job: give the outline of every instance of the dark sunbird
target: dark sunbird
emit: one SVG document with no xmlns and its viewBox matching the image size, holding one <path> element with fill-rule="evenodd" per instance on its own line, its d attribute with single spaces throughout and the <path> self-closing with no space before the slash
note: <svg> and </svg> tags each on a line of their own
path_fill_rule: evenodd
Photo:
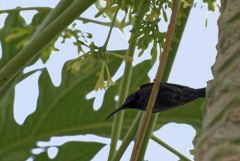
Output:
<svg viewBox="0 0 240 161">
<path fill-rule="evenodd" d="M 205 97 L 205 92 L 206 88 L 202 88 L 196 89 L 176 84 L 166 83 L 161 83 L 157 98 L 153 109 L 153 113 L 154 113 L 170 109 L 176 107 L 180 106 L 196 99 L 201 97 Z M 147 106 L 153 85 L 153 83 L 149 83 L 142 85 L 139 90 L 135 92 L 128 96 L 124 103 L 124 104 L 114 111 L 109 115 L 108 115 L 106 119 L 110 118 L 113 115 L 117 112 L 118 112 L 124 109 L 138 109 L 144 111 L 145 111 Z"/>
</svg>

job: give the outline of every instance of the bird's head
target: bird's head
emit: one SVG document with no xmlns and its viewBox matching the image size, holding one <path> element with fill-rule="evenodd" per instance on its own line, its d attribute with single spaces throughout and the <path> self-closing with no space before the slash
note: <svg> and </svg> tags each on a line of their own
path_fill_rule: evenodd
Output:
<svg viewBox="0 0 240 161">
<path fill-rule="evenodd" d="M 124 109 L 133 108 L 138 108 L 139 110 L 138 106 L 139 102 L 138 104 L 139 100 L 139 96 L 136 92 L 128 96 L 126 100 L 123 105 L 118 108 L 115 110 L 109 115 L 108 115 L 106 119 L 110 118 L 111 116 L 120 111 Z"/>
<path fill-rule="evenodd" d="M 136 92 L 128 96 L 126 100 L 122 106 L 122 107 L 127 108 L 136 108 L 137 103 L 138 105 L 139 99 L 140 97 L 138 93 L 137 94 Z"/>
</svg>

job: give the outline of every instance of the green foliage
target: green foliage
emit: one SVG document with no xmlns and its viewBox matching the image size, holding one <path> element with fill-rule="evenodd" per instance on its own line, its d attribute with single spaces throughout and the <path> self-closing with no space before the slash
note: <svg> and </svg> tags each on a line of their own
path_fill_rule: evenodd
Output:
<svg viewBox="0 0 240 161">
<path fill-rule="evenodd" d="M 216 0 L 204 0 L 202 1 L 208 4 L 208 9 L 211 11 L 215 11 L 215 6 Z"/>
<path fill-rule="evenodd" d="M 58 155 L 53 159 L 49 159 L 47 153 L 42 153 L 34 158 L 35 161 L 74 161 L 78 161 L 76 160 L 83 161 L 87 161 L 91 160 L 94 156 L 103 146 L 104 145 L 99 143 L 95 143 L 87 142 L 88 143 L 80 142 L 82 143 L 74 142 L 70 142 L 65 144 L 64 145 L 59 147 Z"/>
<path fill-rule="evenodd" d="M 81 56 L 80 56 L 77 58 L 73 60 L 70 60 L 67 64 L 67 69 L 71 71 L 74 74 L 85 74 L 90 71 L 91 71 L 91 70 L 97 62 L 97 61 L 93 56 L 92 54 L 85 54 Z"/>
<path fill-rule="evenodd" d="M 144 4 L 144 8 L 140 10 L 142 11 L 136 15 L 136 17 L 137 21 L 135 22 L 134 27 L 131 32 L 136 36 L 134 38 L 138 39 L 137 40 L 137 46 L 140 51 L 139 56 L 141 56 L 147 48 L 148 48 L 149 44 L 153 42 L 154 44 L 152 48 L 152 57 L 153 61 L 151 62 L 155 62 L 156 58 L 156 51 L 159 46 L 161 50 L 165 35 L 165 32 L 161 32 L 158 28 L 158 24 L 161 20 L 160 15 L 163 15 L 164 21 L 167 22 L 168 18 L 165 10 L 168 8 L 171 8 L 171 3 L 168 1 L 155 0 L 151 0 L 149 1 L 145 1 Z M 105 13 L 106 14 L 111 14 L 116 11 L 117 7 L 115 6 L 117 5 L 125 12 L 125 16 L 123 18 L 120 23 L 121 25 L 119 26 L 126 26 L 123 24 L 133 23 L 132 19 L 133 15 L 137 14 L 137 8 L 139 8 L 139 3 L 138 1 L 134 1 L 118 0 L 119 1 L 106 0 L 106 7 L 101 10 L 97 15 L 98 16 Z"/>
<path fill-rule="evenodd" d="M 92 100 L 86 100 L 84 96 L 92 90 L 93 90 L 96 79 L 95 73 L 101 65 L 95 65 L 94 69 L 90 72 L 82 76 L 80 75 L 73 75 L 66 70 L 64 70 L 63 78 L 61 86 L 57 88 L 53 86 L 46 70 L 44 70 L 39 81 L 40 91 L 37 108 L 37 111 L 28 117 L 23 126 L 17 125 L 14 120 L 13 115 L 13 100 L 14 98 L 13 91 L 9 92 L 0 103 L 0 119 L 1 117 L 0 126 L 1 138 L 7 138 L 0 141 L 0 158 L 4 158 L 23 150 L 28 151 L 35 146 L 36 141 L 46 139 L 52 136 L 60 135 L 86 134 L 91 133 L 110 137 L 109 136 L 111 128 L 111 120 L 105 121 L 104 120 L 107 114 L 111 111 L 114 104 L 114 97 L 117 90 L 116 85 L 108 89 L 106 95 L 109 99 L 104 101 L 103 108 L 96 112 L 92 108 Z M 114 61 L 109 62 L 110 70 L 111 74 L 115 72 L 119 65 L 120 61 L 117 59 Z M 140 82 L 135 82 L 136 86 L 132 87 L 136 89 Z M 141 72 L 146 67 L 142 66 Z M 138 81 L 142 81 L 141 76 Z"/>
<path fill-rule="evenodd" d="M 66 28 L 61 35 L 62 39 L 61 43 L 65 43 L 66 40 L 72 38 L 74 38 L 75 42 L 72 43 L 76 46 L 77 46 L 78 50 L 78 53 L 83 52 L 84 52 L 83 48 L 82 48 L 83 46 L 87 47 L 89 46 L 85 43 L 89 42 L 87 41 L 93 37 L 91 33 L 87 33 L 83 32 L 76 27 L 76 23 L 73 23 L 71 26 L 71 28 Z"/>
<path fill-rule="evenodd" d="M 29 41 L 34 32 L 36 32 L 37 29 L 49 12 L 49 10 L 44 10 L 42 11 L 40 10 L 34 15 L 30 24 L 26 24 L 26 23 L 23 17 L 21 17 L 20 12 L 19 10 L 14 11 L 14 10 L 9 12 L 7 17 L 5 21 L 4 27 L 0 30 L 0 37 L 2 48 L 3 58 L 5 58 L 0 61 L 0 67 L 2 65 L 1 64 L 5 64 L 7 62 L 21 50 Z M 83 52 L 82 46 L 88 46 L 85 44 L 89 39 L 93 38 L 92 37 L 91 33 L 85 33 L 78 29 L 76 29 L 76 25 L 75 23 L 70 26 L 72 27 L 67 28 L 57 37 L 52 40 L 46 47 L 41 50 L 41 58 L 43 62 L 46 62 L 53 51 L 57 51 L 60 50 L 55 47 L 55 44 L 59 37 L 61 37 L 62 39 L 61 43 L 65 43 L 66 39 L 74 38 L 75 40 L 76 41 L 72 43 L 78 47 L 78 52 Z"/>
<path fill-rule="evenodd" d="M 47 11 L 39 12 L 34 15 L 30 24 L 26 24 L 25 20 L 21 17 L 20 12 L 20 11 L 16 10 L 18 11 L 10 11 L 6 19 L 4 27 L 0 30 L 0 37 L 2 48 L 2 52 L 4 56 L 7 60 L 8 57 L 8 60 L 4 61 L 5 60 L 1 60 L 2 63 L 5 63 L 10 60 L 10 58 L 14 56 L 27 44 L 31 37 L 48 13 Z M 52 51 L 57 50 L 54 46 L 54 42 L 51 42 L 47 47 L 43 49 L 42 53 L 42 57 L 44 61 L 46 61 Z"/>
<path fill-rule="evenodd" d="M 25 42 L 25 41 L 27 34 L 32 31 L 30 31 L 24 28 L 24 27 L 26 23 L 24 19 L 20 16 L 18 11 L 14 11 L 14 12 L 9 13 L 7 18 L 6 19 L 3 27 L 0 31 L 0 38 L 2 49 L 2 58 L 0 62 L 0 67 L 1 67 L 6 64 L 9 60 L 16 55 L 16 54 L 20 49 L 18 43 L 21 42 Z M 12 33 L 15 32 L 15 34 Z"/>
</svg>

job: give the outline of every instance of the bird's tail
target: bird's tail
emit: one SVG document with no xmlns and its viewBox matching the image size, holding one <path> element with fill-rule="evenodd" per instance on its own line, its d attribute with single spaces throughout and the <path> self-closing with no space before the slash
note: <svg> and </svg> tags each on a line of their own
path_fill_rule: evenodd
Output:
<svg viewBox="0 0 240 161">
<path fill-rule="evenodd" d="M 206 88 L 199 88 L 201 89 L 197 89 L 197 90 L 199 97 L 205 97 L 206 93 Z"/>
<path fill-rule="evenodd" d="M 126 108 L 126 106 L 122 105 L 124 106 L 121 106 L 108 115 L 105 119 L 106 121 L 108 119 L 116 113 Z"/>
</svg>

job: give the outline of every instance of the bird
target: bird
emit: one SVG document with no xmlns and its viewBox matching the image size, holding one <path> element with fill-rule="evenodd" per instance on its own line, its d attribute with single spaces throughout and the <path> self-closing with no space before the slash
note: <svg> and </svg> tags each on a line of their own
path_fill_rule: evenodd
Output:
<svg viewBox="0 0 240 161">
<path fill-rule="evenodd" d="M 181 85 L 177 84 L 167 83 L 160 83 L 160 87 L 159 89 L 157 98 L 152 112 L 154 113 L 167 110 L 183 105 L 196 99 L 201 97 L 205 97 L 206 93 L 206 88 L 202 88 L 196 89 Z M 124 104 L 115 110 L 106 117 L 106 120 L 113 116 L 116 113 L 122 110 L 127 109 L 136 109 L 144 111 L 146 111 L 146 109 L 153 85 L 155 83 L 147 83 L 140 86 L 140 89 L 133 93 L 128 96 L 125 101 Z"/>
</svg>

